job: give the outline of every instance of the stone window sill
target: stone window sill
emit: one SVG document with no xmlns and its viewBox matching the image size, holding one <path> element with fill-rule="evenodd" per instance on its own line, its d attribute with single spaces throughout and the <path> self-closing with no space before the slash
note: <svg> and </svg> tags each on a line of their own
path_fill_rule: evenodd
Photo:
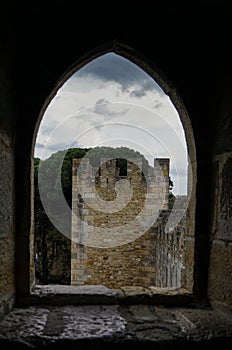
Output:
<svg viewBox="0 0 232 350">
<path fill-rule="evenodd" d="M 160 288 L 151 286 L 146 288 L 139 286 L 125 286 L 118 289 L 111 289 L 101 285 L 80 286 L 62 285 L 37 285 L 32 288 L 30 296 L 18 299 L 19 305 L 71 305 L 89 305 L 93 304 L 97 305 L 106 304 L 110 305 L 121 304 L 149 304 L 164 305 L 183 306 L 192 305 L 194 302 L 193 294 L 182 288 L 179 289 L 175 288 Z"/>
<path fill-rule="evenodd" d="M 204 308 L 163 307 L 144 304 L 138 305 L 89 305 L 43 306 L 15 307 L 0 323 L 0 349 L 6 349 L 54 349 L 60 349 L 64 347 L 70 349 L 86 350 L 107 349 L 127 349 L 131 345 L 139 345 L 141 349 L 184 349 L 204 345 L 204 350 L 215 348 L 211 346 L 220 346 L 223 350 L 231 348 L 232 340 L 232 315 L 216 309 Z"/>
</svg>

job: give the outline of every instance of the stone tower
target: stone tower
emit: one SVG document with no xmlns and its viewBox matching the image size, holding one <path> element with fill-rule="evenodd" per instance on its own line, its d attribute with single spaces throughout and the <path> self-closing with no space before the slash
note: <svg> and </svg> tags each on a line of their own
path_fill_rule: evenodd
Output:
<svg viewBox="0 0 232 350">
<path fill-rule="evenodd" d="M 90 167 L 88 159 L 73 159 L 72 198 L 72 210 L 73 214 L 72 221 L 71 264 L 71 285 L 96 284 L 104 284 L 110 287 L 121 285 L 144 283 L 152 284 L 155 274 L 155 261 L 153 252 L 155 248 L 155 240 L 149 229 L 157 212 L 168 210 L 169 182 L 169 159 L 157 157 L 154 161 L 154 167 L 149 167 L 145 175 L 142 170 L 142 159 L 132 159 L 127 161 L 127 169 L 126 176 L 120 176 L 120 172 L 116 164 L 116 159 L 102 159 L 100 169 Z M 120 192 L 115 192 L 118 187 Z M 109 209 L 113 204 L 113 210 Z"/>
</svg>

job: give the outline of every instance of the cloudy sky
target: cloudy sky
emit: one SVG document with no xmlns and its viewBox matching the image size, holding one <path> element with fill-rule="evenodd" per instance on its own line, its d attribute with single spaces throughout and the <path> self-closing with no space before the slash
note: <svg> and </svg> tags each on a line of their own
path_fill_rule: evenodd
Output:
<svg viewBox="0 0 232 350">
<path fill-rule="evenodd" d="M 155 158 L 170 157 L 170 175 L 174 183 L 173 193 L 178 194 L 186 194 L 187 172 L 187 152 L 184 131 L 177 112 L 168 97 L 156 83 L 153 79 L 137 66 L 126 59 L 113 53 L 108 53 L 92 61 L 75 73 L 59 90 L 49 105 L 42 119 L 37 136 L 35 148 L 35 156 L 45 160 L 54 152 L 72 147 L 84 147 L 107 146 L 116 147 L 125 146 L 141 152 L 148 160 L 152 166 Z"/>
</svg>

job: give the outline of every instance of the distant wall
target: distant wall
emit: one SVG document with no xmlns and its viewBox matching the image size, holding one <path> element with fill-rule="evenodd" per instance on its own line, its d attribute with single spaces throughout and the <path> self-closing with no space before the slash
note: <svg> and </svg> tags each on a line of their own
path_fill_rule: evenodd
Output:
<svg viewBox="0 0 232 350">
<path fill-rule="evenodd" d="M 71 248 L 70 239 L 69 239 L 58 231 L 56 229 L 51 223 L 46 216 L 46 222 L 43 226 L 38 223 L 35 226 L 35 281 L 36 284 L 70 284 L 71 278 L 71 262 L 70 258 L 71 254 Z"/>
</svg>

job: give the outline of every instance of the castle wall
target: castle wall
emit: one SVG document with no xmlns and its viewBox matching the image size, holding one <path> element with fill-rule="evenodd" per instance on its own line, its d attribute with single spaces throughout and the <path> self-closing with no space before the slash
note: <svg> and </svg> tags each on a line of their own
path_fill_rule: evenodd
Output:
<svg viewBox="0 0 232 350">
<path fill-rule="evenodd" d="M 169 213 L 168 206 L 169 184 L 169 159 L 155 159 L 154 168 L 150 168 L 145 179 L 142 175 L 141 164 L 139 160 L 128 161 L 127 168 L 127 176 L 120 177 L 114 160 L 104 160 L 100 170 L 100 175 L 95 176 L 97 169 L 90 170 L 88 159 L 73 159 L 73 193 L 72 206 L 73 212 L 71 254 L 71 285 L 78 285 L 88 284 L 95 285 L 101 284 L 111 288 L 115 288 L 127 285 L 138 285 L 145 286 L 154 285 L 162 287 L 169 286 L 181 286 L 181 273 L 183 265 L 179 255 L 183 245 L 183 235 L 180 229 L 178 235 L 174 231 L 171 235 L 164 232 Z M 125 187 L 117 193 L 121 200 L 117 202 L 116 190 L 121 180 L 127 180 Z M 78 165 L 82 162 L 81 170 Z M 116 204 L 112 208 L 112 203 Z"/>
<path fill-rule="evenodd" d="M 71 247 L 70 240 L 65 236 L 56 230 L 47 218 L 47 224 L 41 229 L 39 225 L 37 225 L 35 233 L 35 272 L 36 284 L 70 284 L 71 263 L 70 259 L 71 253 Z"/>
</svg>

